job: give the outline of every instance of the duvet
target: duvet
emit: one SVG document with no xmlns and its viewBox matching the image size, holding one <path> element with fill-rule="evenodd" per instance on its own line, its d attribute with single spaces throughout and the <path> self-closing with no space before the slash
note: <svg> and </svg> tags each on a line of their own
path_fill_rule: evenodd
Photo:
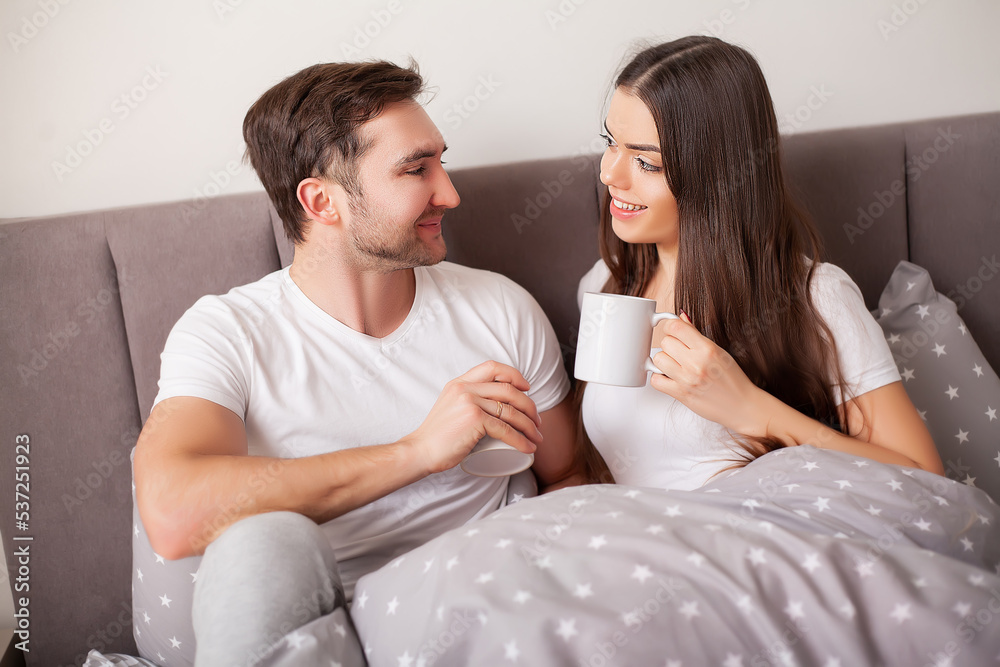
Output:
<svg viewBox="0 0 1000 667">
<path fill-rule="evenodd" d="M 771 453 L 732 475 L 689 493 L 609 485 L 573 488 L 514 504 L 479 523 L 444 535 L 360 580 L 351 614 L 370 665 L 635 665 L 639 666 L 890 665 L 996 665 L 1000 647 L 1000 511 L 984 492 L 930 473 L 878 463 L 804 445 Z"/>
<path fill-rule="evenodd" d="M 804 446 L 769 453 L 738 472 L 693 491 L 680 492 L 612 485 L 576 487 L 517 502 L 476 523 L 447 533 L 359 580 L 351 607 L 319 619 L 284 638 L 266 662 L 275 665 L 364 665 L 397 667 L 535 665 L 688 667 L 706 665 L 725 667 L 898 665 L 907 667 L 998 664 L 1000 650 L 1000 510 L 983 491 L 933 474 L 879 463 L 836 452 Z"/>
</svg>

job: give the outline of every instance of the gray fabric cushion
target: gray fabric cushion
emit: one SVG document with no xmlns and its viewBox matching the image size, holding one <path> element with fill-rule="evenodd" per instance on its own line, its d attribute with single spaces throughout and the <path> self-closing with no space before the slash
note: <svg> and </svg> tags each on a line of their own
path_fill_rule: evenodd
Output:
<svg viewBox="0 0 1000 667">
<path fill-rule="evenodd" d="M 448 247 L 448 259 L 457 263 L 502 273 L 529 290 L 546 312 L 567 358 L 574 348 L 579 315 L 575 300 L 577 282 L 598 257 L 597 235 L 598 216 L 596 155 L 520 163 L 515 170 L 509 164 L 460 170 L 450 176 L 463 201 L 458 208 L 445 214 L 443 228 Z"/>
<path fill-rule="evenodd" d="M 135 443 L 140 424 L 118 292 L 129 279 L 116 273 L 104 236 L 106 213 L 98 212 L 4 225 L 0 253 L 0 440 L 3 444 L 0 460 L 0 497 L 4 498 L 0 515 L 10 582 L 16 580 L 18 564 L 11 554 L 24 542 L 12 542 L 12 536 L 32 536 L 30 570 L 31 651 L 24 656 L 28 665 L 48 666 L 81 663 L 91 647 L 103 651 L 132 652 L 129 580 L 122 575 L 129 570 L 129 504 L 128 452 Z M 30 437 L 30 519 L 27 531 L 14 530 L 14 443 L 20 433 Z"/>
<path fill-rule="evenodd" d="M 268 207 L 275 241 L 280 261 L 281 269 L 291 264 L 294 254 L 294 245 L 288 238 L 284 230 L 283 223 L 277 213 L 272 203 L 268 200 Z"/>
<path fill-rule="evenodd" d="M 909 221 L 909 261 L 927 269 L 935 278 L 938 290 L 955 301 L 962 317 L 976 337 L 986 357 L 995 368 L 1000 368 L 1000 278 L 996 264 L 1000 241 L 1000 112 L 955 118 L 931 120 L 906 125 L 907 214 Z"/>
<path fill-rule="evenodd" d="M 995 500 L 1000 500 L 1000 379 L 991 367 L 957 312 L 955 303 L 935 290 L 928 271 L 910 262 L 899 262 L 879 300 L 879 309 L 874 313 L 886 336 L 909 396 L 924 418 L 936 444 L 949 478 L 984 489 Z"/>
<path fill-rule="evenodd" d="M 896 262 L 907 259 L 905 177 L 899 167 L 905 158 L 901 139 L 902 129 L 898 124 L 793 135 L 783 138 L 783 163 L 790 188 L 815 223 L 824 241 L 826 260 L 844 269 L 861 289 L 869 308 L 874 307 L 879 294 Z"/>
<path fill-rule="evenodd" d="M 222 294 L 235 286 L 255 281 L 280 267 L 267 197 L 262 192 L 206 200 L 197 207 L 192 203 L 159 205 L 108 212 L 107 239 L 119 275 L 123 277 L 120 295 L 140 412 L 143 419 L 147 418 L 157 391 L 160 367 L 159 358 L 170 330 L 182 314 L 200 297 L 207 294 Z"/>
</svg>

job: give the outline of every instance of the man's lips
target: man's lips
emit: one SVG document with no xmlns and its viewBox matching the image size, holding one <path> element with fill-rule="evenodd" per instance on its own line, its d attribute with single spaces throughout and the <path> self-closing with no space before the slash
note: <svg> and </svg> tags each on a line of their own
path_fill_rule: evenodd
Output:
<svg viewBox="0 0 1000 667">
<path fill-rule="evenodd" d="M 439 210 L 431 215 L 426 215 L 417 221 L 417 226 L 424 227 L 433 227 L 438 226 L 441 224 L 445 211 Z"/>
<path fill-rule="evenodd" d="M 439 214 L 439 215 L 419 221 L 417 224 L 418 229 L 422 229 L 427 230 L 433 233 L 441 233 L 441 226 L 443 215 Z"/>
</svg>

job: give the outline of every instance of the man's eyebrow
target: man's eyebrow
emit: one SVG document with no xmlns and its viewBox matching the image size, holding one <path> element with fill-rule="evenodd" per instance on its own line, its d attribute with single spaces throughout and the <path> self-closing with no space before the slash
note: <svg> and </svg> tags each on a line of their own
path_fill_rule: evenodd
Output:
<svg viewBox="0 0 1000 667">
<path fill-rule="evenodd" d="M 397 167 L 403 167 L 423 159 L 435 157 L 438 155 L 437 150 L 433 148 L 419 148 L 400 159 L 397 163 Z M 441 151 L 442 155 L 448 149 L 447 145 L 444 145 Z"/>
<path fill-rule="evenodd" d="M 648 144 L 635 144 L 629 143 L 623 145 L 628 149 L 640 152 L 653 152 L 659 154 L 661 151 L 659 146 Z M 613 135 L 607 126 L 606 121 L 604 124 L 604 128 L 607 134 L 613 138 Z"/>
</svg>

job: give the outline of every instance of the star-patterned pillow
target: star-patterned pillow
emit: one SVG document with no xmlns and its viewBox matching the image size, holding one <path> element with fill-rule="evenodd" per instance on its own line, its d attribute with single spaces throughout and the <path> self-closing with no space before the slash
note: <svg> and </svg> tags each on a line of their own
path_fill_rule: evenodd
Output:
<svg viewBox="0 0 1000 667">
<path fill-rule="evenodd" d="M 930 430 L 942 459 L 948 477 L 985 490 L 995 501 L 1000 501 L 1000 379 L 990 366 L 959 315 L 955 303 L 935 290 L 928 271 L 904 260 L 897 266 L 879 300 L 879 308 L 873 313 L 884 332 L 902 378 L 905 389 Z"/>
<path fill-rule="evenodd" d="M 142 658 L 120 654 L 102 654 L 96 650 L 91 650 L 88 654 L 86 660 L 83 664 L 83 667 L 157 667 L 156 664 Z"/>
</svg>

